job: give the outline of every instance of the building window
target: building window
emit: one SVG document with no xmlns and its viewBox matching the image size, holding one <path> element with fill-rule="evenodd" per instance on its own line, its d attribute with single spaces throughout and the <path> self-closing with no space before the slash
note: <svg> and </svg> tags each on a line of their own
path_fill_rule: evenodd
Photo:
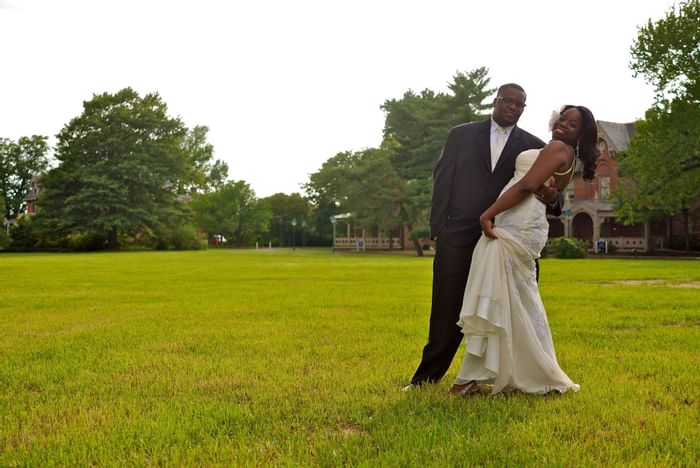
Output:
<svg viewBox="0 0 700 468">
<path fill-rule="evenodd" d="M 604 200 L 609 200 L 610 196 L 610 178 L 607 174 L 599 177 L 599 199 Z"/>
</svg>

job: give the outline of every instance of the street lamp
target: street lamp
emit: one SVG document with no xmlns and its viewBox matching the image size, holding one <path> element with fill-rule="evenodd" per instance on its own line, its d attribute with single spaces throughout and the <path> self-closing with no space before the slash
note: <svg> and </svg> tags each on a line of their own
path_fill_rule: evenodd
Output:
<svg viewBox="0 0 700 468">
<path fill-rule="evenodd" d="M 333 227 L 333 237 L 332 250 L 333 254 L 335 252 L 336 238 L 336 223 L 337 221 L 335 215 L 331 215 L 330 218 L 330 222 L 332 223 Z"/>
<path fill-rule="evenodd" d="M 295 226 L 297 225 L 297 221 L 296 218 L 293 218 L 291 222 L 291 223 L 293 227 L 293 244 L 292 242 L 293 248 L 293 252 L 295 249 L 295 244 L 296 246 L 295 237 Z"/>
</svg>

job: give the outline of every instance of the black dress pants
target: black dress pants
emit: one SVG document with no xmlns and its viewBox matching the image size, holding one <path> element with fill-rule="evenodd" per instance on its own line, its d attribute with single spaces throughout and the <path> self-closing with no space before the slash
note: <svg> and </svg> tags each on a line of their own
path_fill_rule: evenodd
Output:
<svg viewBox="0 0 700 468">
<path fill-rule="evenodd" d="M 455 233 L 449 233 L 438 238 L 433 266 L 432 303 L 430 318 L 428 341 L 423 350 L 422 359 L 411 381 L 415 385 L 439 381 L 448 370 L 463 338 L 461 330 L 457 325 L 462 304 L 473 251 L 479 236 L 463 245 L 455 245 L 449 241 Z"/>
</svg>

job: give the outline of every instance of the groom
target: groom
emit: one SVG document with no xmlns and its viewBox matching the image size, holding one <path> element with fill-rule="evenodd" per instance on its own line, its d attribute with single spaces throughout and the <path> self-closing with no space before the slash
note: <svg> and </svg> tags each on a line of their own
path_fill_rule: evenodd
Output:
<svg viewBox="0 0 700 468">
<path fill-rule="evenodd" d="M 422 359 L 407 389 L 417 385 L 439 381 L 447 371 L 463 338 L 461 331 L 457 325 L 474 248 L 481 234 L 479 217 L 495 200 L 514 173 L 516 155 L 525 150 L 542 148 L 545 144 L 542 140 L 515 126 L 525 108 L 526 94 L 521 86 L 511 83 L 500 86 L 494 100 L 491 119 L 480 122 L 462 124 L 451 129 L 433 174 L 433 188 L 430 218 L 431 237 L 436 241 L 436 254 L 434 258 L 432 300 L 428 342 L 424 347 Z M 542 187 L 538 199 L 559 204 L 556 190 Z M 562 212 L 559 206 L 551 211 L 557 216 Z"/>
</svg>

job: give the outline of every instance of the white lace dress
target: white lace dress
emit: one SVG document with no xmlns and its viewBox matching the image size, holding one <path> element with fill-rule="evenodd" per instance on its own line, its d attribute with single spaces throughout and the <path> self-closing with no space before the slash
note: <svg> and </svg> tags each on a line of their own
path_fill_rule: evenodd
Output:
<svg viewBox="0 0 700 468">
<path fill-rule="evenodd" d="M 494 232 L 499 239 L 491 239 L 482 235 L 474 251 L 462 309 L 458 323 L 466 339 L 465 357 L 456 382 L 465 383 L 472 380 L 493 384 L 493 393 L 509 390 L 518 390 L 529 393 L 565 392 L 568 388 L 578 392 L 579 387 L 562 371 L 557 362 L 548 321 L 538 290 L 535 273 L 535 262 L 546 243 L 548 232 L 545 206 L 531 194 L 519 204 L 496 217 Z M 506 190 L 529 170 L 539 154 L 539 150 L 526 150 L 517 157 L 515 175 L 503 190 Z"/>
</svg>

